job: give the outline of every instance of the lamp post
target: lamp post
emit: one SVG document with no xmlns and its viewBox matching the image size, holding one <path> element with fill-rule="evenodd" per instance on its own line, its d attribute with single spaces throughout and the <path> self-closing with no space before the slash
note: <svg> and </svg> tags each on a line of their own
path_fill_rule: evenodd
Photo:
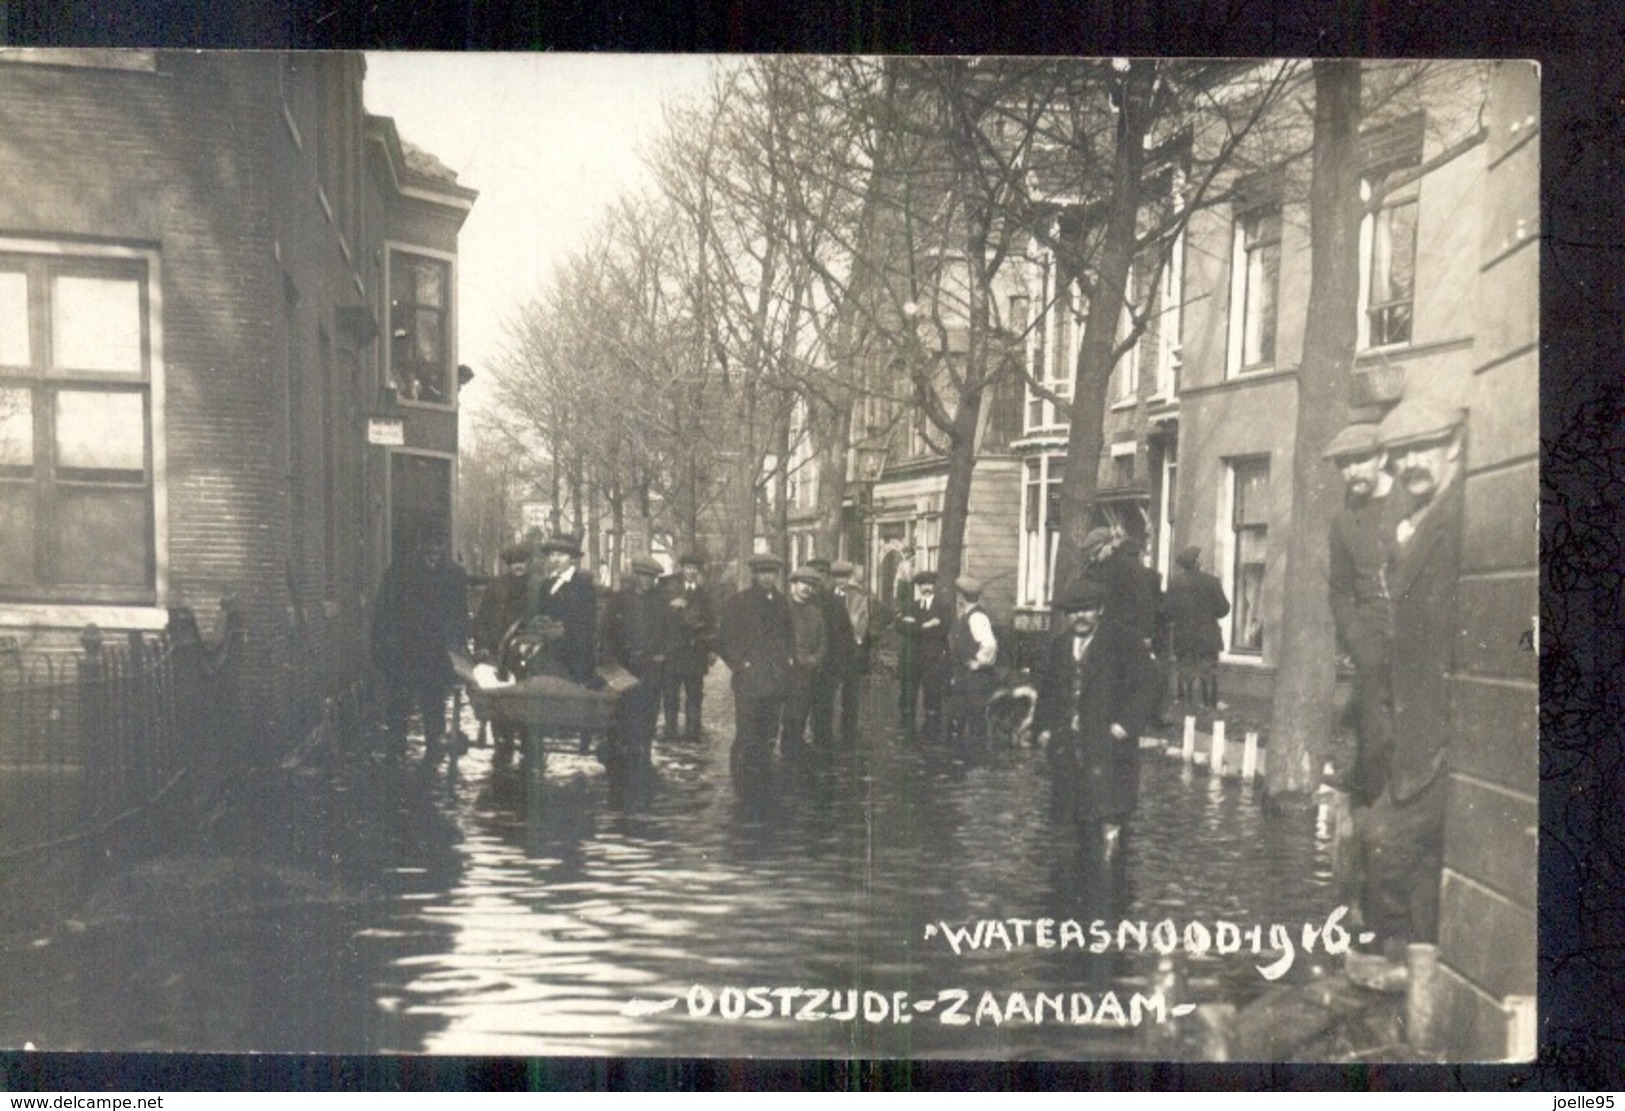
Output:
<svg viewBox="0 0 1625 1111">
<path fill-rule="evenodd" d="M 889 451 L 889 444 L 883 436 L 867 436 L 855 442 L 853 446 L 855 469 L 855 478 L 859 486 L 857 516 L 863 537 L 861 559 L 866 572 L 873 566 L 871 561 L 873 496 L 874 488 L 883 472 Z"/>
</svg>

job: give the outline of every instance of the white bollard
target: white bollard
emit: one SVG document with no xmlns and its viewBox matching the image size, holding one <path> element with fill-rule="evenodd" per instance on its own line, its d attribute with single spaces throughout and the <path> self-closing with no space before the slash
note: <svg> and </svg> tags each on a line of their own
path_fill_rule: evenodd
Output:
<svg viewBox="0 0 1625 1111">
<path fill-rule="evenodd" d="M 1194 760 L 1195 744 L 1195 717 L 1187 715 L 1184 720 L 1181 755 L 1182 760 L 1188 764 Z"/>
<path fill-rule="evenodd" d="M 1258 733 L 1254 731 L 1247 731 L 1245 736 L 1241 775 L 1244 782 L 1249 784 L 1253 782 L 1257 774 L 1258 744 Z"/>
<path fill-rule="evenodd" d="M 1225 749 L 1225 723 L 1221 720 L 1215 720 L 1213 724 L 1212 740 L 1209 763 L 1210 771 L 1216 776 L 1221 775 L 1223 769 Z"/>
</svg>

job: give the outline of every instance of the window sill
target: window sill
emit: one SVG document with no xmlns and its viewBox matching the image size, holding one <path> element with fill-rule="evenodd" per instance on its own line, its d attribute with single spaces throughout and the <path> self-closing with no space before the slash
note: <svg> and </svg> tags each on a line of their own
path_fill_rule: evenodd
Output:
<svg viewBox="0 0 1625 1111">
<path fill-rule="evenodd" d="M 1265 666 L 1262 653 L 1237 653 L 1228 651 L 1220 653 L 1220 663 L 1262 668 Z"/>
<path fill-rule="evenodd" d="M 1226 375 L 1227 380 L 1256 377 L 1267 375 L 1276 369 L 1276 364 L 1272 362 L 1268 363 L 1251 365 L 1229 370 Z"/>
<path fill-rule="evenodd" d="M 397 397 L 397 404 L 402 407 L 408 407 L 435 411 L 452 412 L 456 411 L 455 403 L 424 401 L 402 397 Z"/>
<path fill-rule="evenodd" d="M 1139 402 L 1138 398 L 1132 398 L 1111 403 L 1109 409 L 1114 412 L 1131 410 L 1135 408 Z"/>
</svg>

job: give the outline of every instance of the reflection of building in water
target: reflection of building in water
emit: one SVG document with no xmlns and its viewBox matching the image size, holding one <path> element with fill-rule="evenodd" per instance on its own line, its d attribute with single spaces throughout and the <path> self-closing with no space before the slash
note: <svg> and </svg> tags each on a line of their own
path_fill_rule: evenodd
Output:
<svg viewBox="0 0 1625 1111">
<path fill-rule="evenodd" d="M 458 376 L 453 318 L 458 231 L 476 196 L 447 169 L 400 138 L 392 121 L 365 113 L 360 54 L 204 54 L 159 52 L 9 51 L 0 60 L 8 117 L 0 145 L 0 173 L 11 184 L 0 197 L 0 556 L 0 626 L 34 644 L 51 644 L 94 622 L 107 632 L 162 629 L 169 605 L 196 607 L 208 628 L 218 598 L 239 596 L 251 630 L 243 671 L 250 719 L 273 738 L 306 720 L 316 699 L 357 678 L 365 660 L 366 604 L 382 566 L 416 519 L 452 524 Z"/>
</svg>

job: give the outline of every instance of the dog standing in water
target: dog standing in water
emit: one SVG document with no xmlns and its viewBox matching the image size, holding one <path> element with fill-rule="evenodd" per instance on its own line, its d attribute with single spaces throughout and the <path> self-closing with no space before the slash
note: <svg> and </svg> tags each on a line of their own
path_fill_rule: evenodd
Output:
<svg viewBox="0 0 1625 1111">
<path fill-rule="evenodd" d="M 988 734 L 990 738 L 1007 738 L 1011 747 L 1036 745 L 1036 732 L 1032 727 L 1037 701 L 1037 690 L 1034 678 L 1028 669 L 1015 669 L 1002 676 L 988 700 L 987 708 Z"/>
</svg>

